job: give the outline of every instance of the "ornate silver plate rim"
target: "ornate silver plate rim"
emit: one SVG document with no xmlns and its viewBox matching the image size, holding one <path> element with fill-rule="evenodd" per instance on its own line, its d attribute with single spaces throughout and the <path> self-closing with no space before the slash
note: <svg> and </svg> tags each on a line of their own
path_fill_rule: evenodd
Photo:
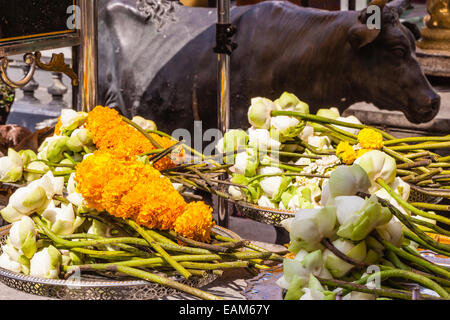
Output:
<svg viewBox="0 0 450 320">
<path fill-rule="evenodd" d="M 103 299 L 105 295 L 105 291 L 112 290 L 114 293 L 105 296 L 113 299 L 127 299 L 134 300 L 164 298 L 164 296 L 176 293 L 176 290 L 165 286 L 143 280 L 87 280 L 82 278 L 81 281 L 74 281 L 59 279 L 48 279 L 36 277 L 14 272 L 0 267 L 0 281 L 6 285 L 13 288 L 24 292 L 43 296 L 54 297 L 62 299 Z M 180 277 L 171 277 L 171 278 L 195 287 L 202 287 L 216 280 L 219 276 L 211 274 L 206 277 L 185 280 Z M 232 231 L 219 226 L 214 226 L 213 231 L 224 236 L 239 240 L 242 238 Z M 11 224 L 0 228 L 0 242 L 4 243 L 9 232 Z M 161 295 L 145 294 L 145 288 L 163 292 L 165 293 Z M 137 298 L 132 296 L 134 293 L 140 291 L 140 297 Z"/>
</svg>

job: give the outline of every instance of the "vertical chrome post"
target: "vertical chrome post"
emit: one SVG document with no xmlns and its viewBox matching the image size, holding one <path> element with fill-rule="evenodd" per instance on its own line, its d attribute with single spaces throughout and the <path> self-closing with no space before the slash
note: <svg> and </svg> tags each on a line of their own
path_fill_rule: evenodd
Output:
<svg viewBox="0 0 450 320">
<path fill-rule="evenodd" d="M 225 53 L 219 53 L 218 56 L 218 126 L 223 135 L 229 128 L 230 121 L 229 117 L 230 111 L 230 56 Z M 224 199 L 218 196 L 217 202 L 218 222 L 219 226 L 228 227 L 229 221 L 228 202 Z M 230 24 L 230 0 L 217 0 L 218 24 Z"/>
<path fill-rule="evenodd" d="M 79 0 L 79 4 L 81 11 L 81 19 L 80 42 L 78 53 L 78 68 L 79 84 L 77 102 L 77 109 L 81 111 L 89 111 L 95 107 L 97 103 L 98 64 L 98 5 L 97 7 L 98 0 Z"/>
</svg>

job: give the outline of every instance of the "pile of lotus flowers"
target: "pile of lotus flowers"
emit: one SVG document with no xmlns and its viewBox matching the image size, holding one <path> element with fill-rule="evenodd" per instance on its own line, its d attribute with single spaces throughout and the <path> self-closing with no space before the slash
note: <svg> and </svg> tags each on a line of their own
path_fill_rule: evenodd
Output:
<svg viewBox="0 0 450 320">
<path fill-rule="evenodd" d="M 227 193 L 234 201 L 252 203 L 265 208 L 295 212 L 295 219 L 282 221 L 283 226 L 290 231 L 291 239 L 289 247 L 296 258 L 284 260 L 285 276 L 278 283 L 288 291 L 287 299 L 326 299 L 341 296 L 350 299 L 385 297 L 411 299 L 412 293 L 400 285 L 395 284 L 397 290 L 369 289 L 365 285 L 379 276 L 384 283 L 393 283 L 392 278 L 400 278 L 433 289 L 442 298 L 449 298 L 448 287 L 450 280 L 448 270 L 421 258 L 418 251 L 429 250 L 448 258 L 450 246 L 439 241 L 449 236 L 450 219 L 438 213 L 450 211 L 449 206 L 434 203 L 444 198 L 450 198 L 449 180 L 450 157 L 437 154 L 436 150 L 450 148 L 450 136 L 396 138 L 384 131 L 363 124 L 354 116 L 342 117 L 336 108 L 318 110 L 316 115 L 309 114 L 309 106 L 290 93 L 285 93 L 275 101 L 260 97 L 252 99 L 248 112 L 248 119 L 251 126 L 248 130 L 234 129 L 227 132 L 217 146 L 219 153 L 223 154 L 231 176 Z M 369 276 L 363 272 L 369 265 L 376 265 L 381 272 Z"/>
<path fill-rule="evenodd" d="M 78 270 L 101 273 L 104 277 L 111 270 L 168 286 L 204 299 L 218 299 L 213 295 L 176 280 L 219 275 L 227 268 L 246 268 L 252 272 L 267 268 L 265 261 L 282 261 L 282 257 L 255 246 L 248 241 L 228 238 L 215 233 L 211 207 L 202 201 L 186 201 L 198 200 L 194 194 L 180 192 L 188 178 L 179 183 L 172 181 L 173 175 L 164 175 L 165 170 L 183 173 L 180 163 L 192 149 L 156 130 L 155 123 L 141 118 L 127 119 L 119 115 L 115 110 L 99 106 L 87 113 L 64 109 L 53 134 L 40 145 L 37 154 L 31 150 L 14 151 L 10 149 L 7 156 L 0 159 L 0 180 L 6 184 L 12 184 L 17 188 L 9 199 L 8 205 L 0 211 L 3 219 L 11 224 L 10 232 L 5 245 L 1 247 L 0 267 L 16 272 L 38 277 L 56 279 L 69 277 Z"/>
</svg>

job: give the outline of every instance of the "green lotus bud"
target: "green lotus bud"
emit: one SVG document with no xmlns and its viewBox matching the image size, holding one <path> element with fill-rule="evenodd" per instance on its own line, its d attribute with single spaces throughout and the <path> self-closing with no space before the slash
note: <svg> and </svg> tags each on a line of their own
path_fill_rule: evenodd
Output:
<svg viewBox="0 0 450 320">
<path fill-rule="evenodd" d="M 242 149 L 246 148 L 248 141 L 248 137 L 247 133 L 243 130 L 239 129 L 234 129 L 226 132 L 223 138 L 219 140 L 218 144 L 216 146 L 217 151 L 222 154 L 227 153 L 232 153 Z M 224 157 L 224 163 L 234 163 L 235 157 L 236 155 L 232 154 Z"/>
<path fill-rule="evenodd" d="M 271 115 L 271 111 L 276 109 L 276 105 L 270 100 L 266 98 L 257 97 L 251 99 L 251 104 L 248 111 L 248 118 L 249 122 L 254 128 L 263 129 L 268 129 L 270 125 Z"/>
<path fill-rule="evenodd" d="M 371 150 L 360 157 L 356 159 L 354 163 L 362 167 L 366 172 L 371 182 L 371 186 L 369 189 L 370 193 L 373 193 L 380 189 L 380 186 L 374 181 L 379 178 L 384 180 L 388 184 L 393 183 L 396 176 L 396 163 L 395 159 L 383 152 L 378 150 Z"/>
<path fill-rule="evenodd" d="M 379 260 L 381 257 L 382 256 L 375 251 L 376 250 L 369 249 L 367 252 L 366 258 L 364 259 L 364 263 L 368 264 L 369 265 L 376 264 Z"/>
<path fill-rule="evenodd" d="M 333 107 L 332 108 L 326 109 L 323 108 L 318 110 L 316 114 L 318 116 L 324 117 L 335 120 L 336 119 L 340 116 L 339 110 L 337 108 Z"/>
<path fill-rule="evenodd" d="M 38 277 L 54 279 L 58 279 L 59 275 L 59 269 L 62 262 L 62 256 L 60 252 L 53 246 L 49 246 L 41 250 L 35 254 L 31 260 L 30 265 L 30 275 Z"/>
<path fill-rule="evenodd" d="M 265 129 L 259 129 L 249 128 L 248 131 L 248 138 L 249 136 L 248 145 L 251 147 L 264 150 L 279 150 L 281 146 L 281 142 L 277 140 L 272 138 L 269 131 Z"/>
<path fill-rule="evenodd" d="M 286 219 L 281 222 L 282 226 L 290 232 L 290 239 L 302 242 L 303 241 L 305 245 L 313 246 L 317 246 L 323 238 L 327 238 L 333 235 L 337 219 L 336 218 L 336 211 L 334 207 L 322 207 L 324 208 L 305 209 L 301 209 L 297 211 L 294 218 Z"/>
<path fill-rule="evenodd" d="M 366 245 L 365 241 L 362 241 L 355 245 L 351 241 L 340 239 L 333 241 L 333 245 L 340 251 L 349 257 L 355 260 L 363 262 L 366 257 L 367 252 Z M 330 250 L 326 249 L 323 254 L 326 268 L 329 270 L 333 277 L 339 278 L 345 276 L 354 266 L 346 262 L 337 256 L 332 252 Z"/>
<path fill-rule="evenodd" d="M 157 130 L 157 127 L 155 122 L 151 120 L 146 119 L 140 116 L 134 116 L 132 119 L 132 121 L 141 127 L 142 129 L 147 130 Z"/>
<path fill-rule="evenodd" d="M 71 204 L 66 205 L 62 204 L 60 208 L 55 207 L 53 200 L 42 213 L 42 217 L 49 221 L 51 226 L 51 231 L 58 235 L 69 235 L 75 232 L 75 231 L 84 221 L 84 219 L 80 217 L 76 217 Z"/>
<path fill-rule="evenodd" d="M 36 242 L 36 234 L 37 234 L 33 220 L 27 216 L 23 216 L 21 220 L 13 223 L 10 230 L 10 234 L 9 238 L 12 245 L 23 253 L 23 255 L 29 259 L 34 255 L 37 249 Z"/>
<path fill-rule="evenodd" d="M 0 158 L 0 182 L 16 182 L 21 179 L 23 170 L 23 163 L 22 159 L 19 154 L 14 149 L 8 148 L 8 156 Z"/>
<path fill-rule="evenodd" d="M 73 133 L 70 138 L 67 140 L 66 145 L 69 150 L 75 153 L 80 152 L 83 150 L 83 144 L 80 140 L 77 135 L 73 135 Z"/>
<path fill-rule="evenodd" d="M 8 255 L 11 260 L 20 264 L 20 272 L 24 273 L 25 274 L 29 274 L 29 272 L 30 260 L 26 257 L 10 243 L 10 239 L 8 239 L 5 245 L 2 246 L 2 251 Z"/>
<path fill-rule="evenodd" d="M 274 102 L 278 109 L 289 111 L 301 112 L 302 113 L 309 114 L 309 105 L 306 103 L 300 100 L 293 94 L 286 92 L 284 92 L 278 99 L 274 101 Z"/>
<path fill-rule="evenodd" d="M 68 150 L 68 148 L 67 144 L 69 140 L 69 137 L 65 136 L 60 136 L 59 138 L 51 141 L 48 144 L 46 155 L 47 160 L 54 163 L 58 163 L 60 161 L 64 158 L 63 152 L 67 150 Z"/>
<path fill-rule="evenodd" d="M 28 215 L 43 207 L 47 203 L 48 199 L 44 188 L 40 186 L 34 185 L 29 185 L 26 187 L 22 187 L 18 189 L 11 195 L 9 204 L 16 210 L 22 214 Z"/>
<path fill-rule="evenodd" d="M 342 297 L 342 300 L 375 300 L 376 298 L 376 296 L 371 294 L 360 292 L 353 291 L 349 293 Z"/>
<path fill-rule="evenodd" d="M 364 169 L 356 164 L 351 166 L 338 166 L 331 174 L 327 185 L 323 189 L 321 201 L 322 205 L 332 205 L 335 197 L 340 196 L 352 196 L 359 192 L 367 192 L 371 184 L 368 176 Z"/>
<path fill-rule="evenodd" d="M 303 288 L 303 290 L 304 294 L 301 296 L 300 300 L 335 300 L 335 294 L 332 292 L 324 289 L 319 281 L 315 276 L 311 274 L 309 280 L 308 288 Z"/>
<path fill-rule="evenodd" d="M 247 148 L 245 152 L 241 152 L 236 155 L 235 163 L 232 169 L 235 173 L 242 174 L 248 177 L 256 176 L 256 169 L 258 168 L 259 162 L 258 158 L 258 154 L 255 150 Z"/>
<path fill-rule="evenodd" d="M 20 273 L 22 269 L 21 264 L 11 259 L 7 253 L 5 252 L 3 252 L 0 256 L 0 267 L 18 273 Z"/>
<path fill-rule="evenodd" d="M 337 232 L 338 236 L 354 241 L 358 241 L 362 240 L 376 228 L 389 222 L 392 216 L 388 208 L 382 206 L 377 200 L 375 195 L 366 200 L 365 200 L 356 196 L 341 196 L 335 198 L 337 213 L 337 218 L 340 226 Z"/>
<path fill-rule="evenodd" d="M 25 167 L 32 161 L 37 159 L 37 157 L 36 153 L 32 150 L 20 150 L 19 152 L 20 158 L 21 156 L 23 166 Z"/>
<path fill-rule="evenodd" d="M 361 125 L 362 124 L 359 120 L 359 119 L 352 115 L 351 116 L 345 117 L 339 117 L 335 119 L 335 120 L 348 123 Z M 356 135 L 359 133 L 360 129 L 343 126 L 335 125 L 337 128 L 352 134 L 355 135 Z"/>
<path fill-rule="evenodd" d="M 10 204 L 8 204 L 5 208 L 0 211 L 2 217 L 6 222 L 11 223 L 21 220 L 22 217 L 27 216 L 17 210 Z"/>
<path fill-rule="evenodd" d="M 46 173 L 51 169 L 43 162 L 41 161 L 33 161 L 26 166 L 27 169 L 39 171 Z M 24 172 L 24 177 L 27 182 L 29 182 L 40 179 L 44 174 L 27 172 Z"/>
<path fill-rule="evenodd" d="M 403 239 L 403 226 L 401 222 L 394 216 L 389 222 L 381 226 L 376 228 L 377 231 L 381 237 L 383 239 L 399 247 L 401 246 Z"/>
<path fill-rule="evenodd" d="M 60 120 L 61 122 L 61 131 L 62 135 L 69 135 L 73 132 L 72 131 L 81 126 L 84 124 L 87 118 L 87 113 L 85 112 L 76 112 L 75 110 L 71 109 L 62 109 L 61 114 Z"/>
<path fill-rule="evenodd" d="M 285 116 L 276 116 L 271 119 L 270 131 L 270 135 L 272 139 L 282 142 L 287 142 L 285 141 L 293 140 L 293 138 L 298 136 L 301 132 L 304 126 L 304 122 L 302 122 L 295 117 Z"/>
<path fill-rule="evenodd" d="M 267 197 L 268 197 L 274 202 L 279 202 L 283 193 L 288 187 L 291 182 L 292 178 L 284 176 L 272 176 L 270 177 L 263 178 L 260 182 L 261 187 Z"/>
</svg>

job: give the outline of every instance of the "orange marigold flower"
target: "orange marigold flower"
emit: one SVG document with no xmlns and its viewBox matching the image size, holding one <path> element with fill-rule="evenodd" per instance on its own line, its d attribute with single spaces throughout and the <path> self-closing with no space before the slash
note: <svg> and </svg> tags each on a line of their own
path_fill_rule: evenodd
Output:
<svg viewBox="0 0 450 320">
<path fill-rule="evenodd" d="M 61 117 L 62 116 L 58 117 L 58 120 L 56 126 L 55 124 L 54 134 L 56 135 L 60 135 L 61 133 L 61 128 L 62 124 L 61 121 Z"/>
<path fill-rule="evenodd" d="M 336 149 L 336 154 L 341 160 L 344 164 L 352 165 L 355 160 L 356 160 L 357 156 L 356 152 L 353 148 L 349 143 L 348 141 L 341 141 L 338 145 Z"/>
<path fill-rule="evenodd" d="M 369 128 L 364 128 L 359 132 L 357 137 L 360 144 L 362 148 L 367 149 L 372 149 L 370 150 L 376 149 L 378 150 L 382 148 L 384 144 L 383 141 L 383 137 L 381 133 L 373 129 Z"/>
<path fill-rule="evenodd" d="M 77 189 L 88 203 L 88 207 L 101 211 L 105 211 L 119 218 L 132 219 L 141 225 L 151 229 L 174 230 L 187 237 L 201 241 L 210 241 L 210 229 L 214 224 L 212 217 L 212 209 L 202 202 L 187 204 L 181 194 L 176 191 L 170 180 L 153 167 L 136 160 L 125 160 L 107 152 L 98 150 L 77 165 L 75 177 L 77 184 Z"/>
<path fill-rule="evenodd" d="M 211 229 L 215 224 L 212 218 L 212 208 L 207 205 L 204 202 L 198 201 L 196 202 L 192 202 L 187 205 L 183 213 L 175 222 L 174 230 L 179 234 L 185 237 L 204 242 L 210 242 L 210 233 Z"/>
<path fill-rule="evenodd" d="M 86 127 L 92 135 L 94 143 L 99 150 L 107 151 L 112 153 L 118 157 L 129 160 L 136 156 L 157 148 L 144 136 L 137 130 L 123 121 L 119 114 L 116 110 L 106 107 L 98 106 L 88 113 L 88 117 L 86 123 Z M 167 148 L 175 144 L 176 142 L 168 138 L 154 134 L 150 134 L 162 148 Z M 174 167 L 175 163 L 167 156 L 155 163 L 154 167 L 159 170 Z"/>
</svg>

